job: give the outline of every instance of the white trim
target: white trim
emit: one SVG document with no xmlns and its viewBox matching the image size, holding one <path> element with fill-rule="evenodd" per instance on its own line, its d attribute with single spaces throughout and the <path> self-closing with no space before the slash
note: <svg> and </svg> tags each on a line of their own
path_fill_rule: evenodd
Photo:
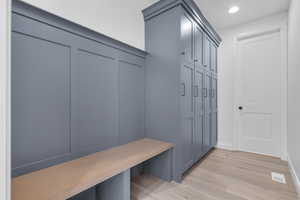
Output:
<svg viewBox="0 0 300 200">
<path fill-rule="evenodd" d="M 294 166 L 291 159 L 290 160 L 290 156 L 288 154 L 287 159 L 289 168 L 292 178 L 294 184 L 299 197 L 300 197 L 300 180 L 296 173 Z"/>
<path fill-rule="evenodd" d="M 219 143 L 217 144 L 217 148 L 226 150 L 233 151 L 234 149 L 232 145 L 225 144 Z"/>
<path fill-rule="evenodd" d="M 281 40 L 281 53 L 282 57 L 281 78 L 281 107 L 281 154 L 281 159 L 287 161 L 287 122 L 288 102 L 288 26 L 287 21 L 283 21 L 280 26 Z"/>
<path fill-rule="evenodd" d="M 263 30 L 254 32 L 246 33 L 237 35 L 234 39 L 234 58 L 238 58 L 238 42 L 242 40 L 250 38 L 267 34 L 271 34 L 275 32 L 280 32 L 282 50 L 281 48 L 281 52 L 282 58 L 281 73 L 281 93 L 282 91 L 281 98 L 281 146 L 281 153 L 280 158 L 283 160 L 287 160 L 287 66 L 288 62 L 287 57 L 287 47 L 288 43 L 287 32 L 287 21 L 283 20 L 279 26 L 275 26 L 267 28 Z M 234 59 L 234 103 L 233 107 L 234 113 L 233 128 L 234 126 L 233 139 L 233 150 L 239 150 L 238 138 L 239 128 L 239 112 L 236 108 L 239 106 L 239 102 L 237 102 L 238 98 L 238 83 L 237 83 L 239 75 L 238 72 L 238 60 L 239 59 Z"/>
<path fill-rule="evenodd" d="M 10 142 L 11 138 L 10 133 L 10 45 L 11 45 L 10 41 L 11 33 L 10 29 L 11 25 L 11 0 L 1 0 L 0 3 L 0 66 L 0 200 L 11 200 L 11 170 L 10 159 L 11 155 L 10 148 Z"/>
</svg>

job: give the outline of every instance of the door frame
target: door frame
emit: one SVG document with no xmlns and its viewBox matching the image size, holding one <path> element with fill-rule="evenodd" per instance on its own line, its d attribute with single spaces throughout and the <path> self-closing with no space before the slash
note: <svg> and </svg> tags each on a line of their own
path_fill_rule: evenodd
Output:
<svg viewBox="0 0 300 200">
<path fill-rule="evenodd" d="M 10 79 L 11 81 L 10 71 L 11 67 L 10 62 L 11 29 L 11 0 L 2 0 L 0 3 L 0 45 L 0 64 L 0 125 L 0 186 L 0 199 L 7 200 L 11 200 L 11 163 L 11 153 L 10 149 L 11 144 L 10 121 Z"/>
<path fill-rule="evenodd" d="M 288 36 L 287 38 L 287 21 L 283 20 L 278 26 L 274 26 L 266 28 L 262 30 L 253 32 L 249 32 L 237 35 L 234 39 L 234 69 L 234 102 L 233 106 L 234 114 L 233 128 L 234 126 L 233 137 L 233 150 L 239 150 L 239 113 L 238 109 L 239 104 L 238 99 L 238 88 L 237 83 L 239 75 L 238 72 L 238 44 L 241 40 L 254 38 L 254 37 L 266 35 L 274 33 L 280 33 L 281 43 L 281 75 L 281 101 L 281 136 L 280 142 L 281 154 L 280 159 L 287 161 L 287 69 L 288 65 L 287 54 Z"/>
</svg>

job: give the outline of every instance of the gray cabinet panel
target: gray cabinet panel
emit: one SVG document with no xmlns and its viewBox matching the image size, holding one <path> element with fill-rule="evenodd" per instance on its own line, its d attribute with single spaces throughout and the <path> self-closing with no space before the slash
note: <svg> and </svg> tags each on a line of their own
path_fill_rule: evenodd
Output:
<svg viewBox="0 0 300 200">
<path fill-rule="evenodd" d="M 144 81 L 144 67 L 140 65 L 134 63 L 130 63 L 126 61 L 120 61 L 119 64 L 119 102 L 120 106 L 119 111 L 119 144 L 124 144 L 134 140 L 141 139 L 144 135 L 144 106 L 145 102 Z"/>
<path fill-rule="evenodd" d="M 186 15 L 183 15 L 181 21 L 181 36 L 182 46 L 182 50 L 181 55 L 182 53 L 183 62 L 189 65 L 193 64 L 194 60 L 193 55 L 193 22 L 191 18 Z"/>
<path fill-rule="evenodd" d="M 212 42 L 210 47 L 211 53 L 210 51 L 211 55 L 211 66 L 210 64 L 211 71 L 215 72 L 216 74 L 217 72 L 217 48 Z"/>
<path fill-rule="evenodd" d="M 194 55 L 195 65 L 201 67 L 201 65 L 203 61 L 203 33 L 200 27 L 196 25 L 195 27 L 194 36 Z"/>
<path fill-rule="evenodd" d="M 213 112 L 217 112 L 217 78 L 213 77 L 212 76 L 212 81 L 211 85 L 212 83 L 211 93 L 212 109 Z"/>
<path fill-rule="evenodd" d="M 193 108 L 193 94 L 192 90 L 193 86 L 193 74 L 194 76 L 193 68 L 186 65 L 182 65 L 182 69 L 181 80 L 182 78 L 181 87 L 182 92 L 181 95 L 181 101 L 182 123 L 182 133 L 183 149 L 184 153 L 183 158 L 183 169 L 184 171 L 190 167 L 193 163 L 193 156 L 192 152 L 193 148 L 193 119 L 194 115 Z"/>
<path fill-rule="evenodd" d="M 195 93 L 194 92 L 195 102 L 195 123 L 194 128 L 195 126 L 194 135 L 194 140 L 193 138 L 194 144 L 194 153 L 195 161 L 197 161 L 204 154 L 203 151 L 203 141 L 204 121 L 204 101 L 202 89 L 204 86 L 204 71 L 200 69 L 196 69 L 195 72 L 195 89 L 194 87 Z"/>
<path fill-rule="evenodd" d="M 70 153 L 70 119 L 69 115 L 70 111 L 70 100 L 69 95 L 70 79 L 69 75 L 70 67 L 70 48 L 66 45 L 61 44 L 48 40 L 42 38 L 37 35 L 31 35 L 14 32 L 12 34 L 12 166 L 13 170 L 20 172 L 27 172 L 31 167 L 37 163 L 41 165 L 45 162 L 63 157 Z M 54 32 L 59 35 L 58 31 Z"/>
<path fill-rule="evenodd" d="M 117 144 L 118 136 L 117 122 L 118 84 L 118 75 L 117 62 L 114 57 L 110 57 L 102 52 L 97 50 L 99 47 L 100 51 L 102 46 L 98 47 L 91 46 L 88 50 L 85 45 L 85 49 L 82 48 L 78 50 L 77 55 L 78 63 L 72 67 L 74 77 L 72 80 L 73 93 L 72 100 L 74 116 L 73 123 L 73 147 L 77 152 L 84 153 L 88 153 L 105 149 L 113 146 Z"/>
<path fill-rule="evenodd" d="M 211 100 L 210 96 L 211 82 L 211 77 L 209 73 L 205 73 L 205 77 L 204 81 L 205 83 L 203 92 L 204 98 L 204 107 L 205 112 L 204 121 L 204 129 L 203 144 L 203 148 L 206 153 L 209 149 L 211 145 Z"/>
<path fill-rule="evenodd" d="M 212 103 L 211 114 L 212 116 L 211 121 L 212 119 L 211 124 L 212 146 L 216 146 L 217 142 L 217 136 L 218 138 L 217 131 L 218 131 L 217 126 L 218 117 L 217 100 L 217 78 L 213 77 L 212 78 L 212 84 L 211 95 Z"/>
<path fill-rule="evenodd" d="M 203 39 L 203 65 L 208 71 L 210 67 L 210 42 L 208 36 L 205 35 Z"/>
<path fill-rule="evenodd" d="M 217 145 L 217 112 L 212 112 L 211 117 L 211 142 L 212 144 L 211 143 L 212 147 L 213 147 Z"/>
</svg>

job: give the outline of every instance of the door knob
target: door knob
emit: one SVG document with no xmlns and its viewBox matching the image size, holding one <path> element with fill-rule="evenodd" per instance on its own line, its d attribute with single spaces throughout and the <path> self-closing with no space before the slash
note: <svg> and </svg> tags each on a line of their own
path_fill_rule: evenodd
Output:
<svg viewBox="0 0 300 200">
<path fill-rule="evenodd" d="M 243 107 L 241 106 L 238 107 L 239 110 L 243 110 Z"/>
</svg>

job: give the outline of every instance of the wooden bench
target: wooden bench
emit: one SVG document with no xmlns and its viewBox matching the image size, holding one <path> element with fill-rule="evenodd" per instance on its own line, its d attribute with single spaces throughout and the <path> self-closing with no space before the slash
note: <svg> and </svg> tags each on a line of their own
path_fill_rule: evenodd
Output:
<svg viewBox="0 0 300 200">
<path fill-rule="evenodd" d="M 171 167 L 172 157 L 171 151 L 167 151 L 172 149 L 172 144 L 146 138 L 139 140 L 120 146 L 93 154 L 74 160 L 57 165 L 12 179 L 12 200 L 64 200 L 72 197 L 95 186 L 97 187 L 99 199 L 122 200 L 130 200 L 130 168 L 142 163 L 150 159 L 150 162 L 145 164 L 148 172 L 165 179 L 172 176 L 172 171 Z"/>
</svg>

